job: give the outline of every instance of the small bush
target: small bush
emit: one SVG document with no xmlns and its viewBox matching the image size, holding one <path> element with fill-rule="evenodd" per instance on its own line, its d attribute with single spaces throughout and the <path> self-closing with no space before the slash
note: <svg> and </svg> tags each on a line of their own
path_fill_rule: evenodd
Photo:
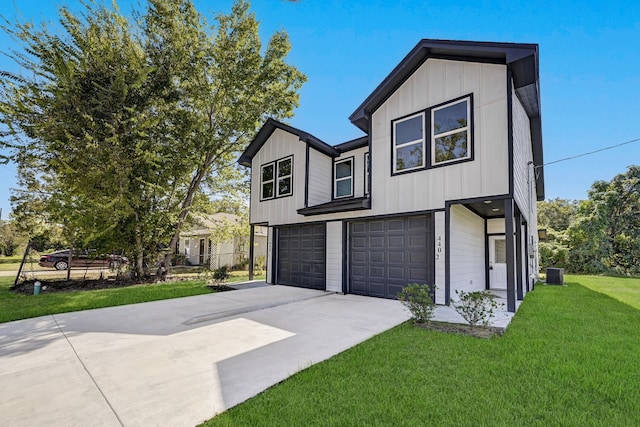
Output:
<svg viewBox="0 0 640 427">
<path fill-rule="evenodd" d="M 225 284 L 229 278 L 230 277 L 230 273 L 228 271 L 227 266 L 222 266 L 222 267 L 215 269 L 213 272 L 212 278 L 215 285 L 219 287 Z"/>
<path fill-rule="evenodd" d="M 482 325 L 487 326 L 491 317 L 493 316 L 495 310 L 502 305 L 495 302 L 495 297 L 489 290 L 481 291 L 465 292 L 460 290 L 456 290 L 456 294 L 458 295 L 459 301 L 453 303 L 454 309 L 472 326 Z"/>
<path fill-rule="evenodd" d="M 397 297 L 408 310 L 411 314 L 415 323 L 428 323 L 433 317 L 435 312 L 434 291 L 430 285 L 421 285 L 414 283 L 405 287 L 402 291 L 397 294 Z"/>
</svg>

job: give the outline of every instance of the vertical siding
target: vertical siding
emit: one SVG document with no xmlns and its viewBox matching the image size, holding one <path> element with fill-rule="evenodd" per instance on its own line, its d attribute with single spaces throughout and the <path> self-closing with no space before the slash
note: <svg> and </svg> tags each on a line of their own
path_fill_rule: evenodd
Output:
<svg viewBox="0 0 640 427">
<path fill-rule="evenodd" d="M 496 218 L 492 219 L 488 219 L 487 222 L 487 233 L 490 234 L 500 234 L 500 233 L 504 234 L 505 232 L 505 220 L 502 218 L 499 219 Z"/>
<path fill-rule="evenodd" d="M 272 284 L 273 248 L 273 227 L 268 227 L 267 232 L 267 240 L 266 261 L 266 265 L 267 267 L 266 272 L 266 283 Z"/>
<path fill-rule="evenodd" d="M 527 163 L 533 160 L 531 142 L 530 121 L 523 107 L 514 92 L 513 95 L 513 132 L 514 194 L 514 198 L 525 218 L 528 222 L 532 214 L 533 205 L 536 203 L 531 199 L 535 197 L 533 174 L 533 168 Z"/>
<path fill-rule="evenodd" d="M 467 209 L 455 204 L 451 209 L 450 251 L 451 273 L 451 298 L 458 299 L 454 291 L 458 290 L 471 291 L 485 289 L 485 245 L 484 220 Z"/>
<path fill-rule="evenodd" d="M 328 202 L 331 200 L 332 188 L 332 175 L 333 159 L 319 152 L 314 149 L 310 148 L 309 155 L 309 167 L 308 190 L 308 206 L 311 206 Z"/>
<path fill-rule="evenodd" d="M 298 137 L 282 130 L 276 129 L 271 136 L 254 157 L 252 161 L 251 178 L 251 197 L 250 220 L 253 223 L 288 224 L 298 222 L 296 210 L 304 207 L 306 156 L 306 143 L 299 141 Z M 264 201 L 260 201 L 261 186 L 260 181 L 260 173 L 261 165 L 286 157 L 293 154 L 293 195 Z"/>
<path fill-rule="evenodd" d="M 354 160 L 353 165 L 354 193 L 354 197 L 360 197 L 364 196 L 365 162 L 364 154 L 368 151 L 368 147 L 364 147 L 357 149 L 342 153 L 339 157 L 335 159 L 337 161 L 342 159 L 351 158 Z M 333 181 L 330 185 L 334 185 Z"/>
<path fill-rule="evenodd" d="M 385 214 L 436 209 L 442 209 L 446 200 L 460 199 L 508 193 L 509 187 L 508 170 L 507 118 L 506 66 L 500 65 L 429 59 L 372 115 L 372 193 L 373 209 L 371 214 Z M 473 161 L 465 162 L 391 177 L 392 152 L 391 147 L 391 124 L 392 120 L 420 111 L 468 94 L 473 94 Z"/>
<path fill-rule="evenodd" d="M 531 256 L 523 261 L 523 265 L 529 264 L 529 274 L 537 278 L 539 267 L 538 262 L 537 209 L 537 199 L 533 166 L 529 164 L 533 159 L 530 125 L 530 121 L 523 107 L 514 92 L 513 97 L 514 169 L 514 198 L 528 224 L 528 235 L 523 234 L 523 240 Z M 526 277 L 523 271 L 523 277 L 531 282 L 531 277 Z"/>
<path fill-rule="evenodd" d="M 326 223 L 326 290 L 333 292 L 342 292 L 342 276 L 343 250 L 342 221 L 335 221 Z"/>
<path fill-rule="evenodd" d="M 445 215 L 444 211 L 439 211 L 434 213 L 435 231 L 435 258 L 434 262 L 435 272 L 435 283 L 437 287 L 436 292 L 436 304 L 445 304 L 445 255 L 446 245 L 445 238 L 446 240 L 445 227 Z"/>
</svg>

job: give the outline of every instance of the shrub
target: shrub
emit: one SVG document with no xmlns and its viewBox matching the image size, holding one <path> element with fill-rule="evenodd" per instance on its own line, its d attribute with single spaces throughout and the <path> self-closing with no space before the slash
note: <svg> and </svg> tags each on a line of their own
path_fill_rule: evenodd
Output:
<svg viewBox="0 0 640 427">
<path fill-rule="evenodd" d="M 415 323 L 427 323 L 433 318 L 435 310 L 434 293 L 434 289 L 428 285 L 421 285 L 414 283 L 405 287 L 402 291 L 397 294 L 397 297 L 408 310 L 411 314 Z"/>
<path fill-rule="evenodd" d="M 227 266 L 222 266 L 222 267 L 215 269 L 212 276 L 214 284 L 218 286 L 224 285 L 230 276 L 229 272 L 228 271 Z"/>
<path fill-rule="evenodd" d="M 481 291 L 465 292 L 460 290 L 456 290 L 456 294 L 458 295 L 459 301 L 453 303 L 454 309 L 472 326 L 480 325 L 487 326 L 491 317 L 493 316 L 494 310 L 502 306 L 495 301 L 495 296 L 488 290 Z"/>
</svg>

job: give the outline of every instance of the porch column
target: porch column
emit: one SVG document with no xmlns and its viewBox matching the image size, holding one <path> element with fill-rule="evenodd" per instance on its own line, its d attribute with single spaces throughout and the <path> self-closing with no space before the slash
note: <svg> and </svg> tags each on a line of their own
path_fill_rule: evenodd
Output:
<svg viewBox="0 0 640 427">
<path fill-rule="evenodd" d="M 516 312 L 515 274 L 515 257 L 514 220 L 514 212 L 513 199 L 504 199 L 505 221 L 506 253 L 507 285 L 507 310 L 510 312 Z"/>
<path fill-rule="evenodd" d="M 515 231 L 515 239 L 516 249 L 515 253 L 516 259 L 516 295 L 518 300 L 523 300 L 523 262 L 522 239 L 522 213 L 518 210 L 515 216 L 515 222 L 516 226 Z"/>
<path fill-rule="evenodd" d="M 248 275 L 249 273 L 249 280 L 253 280 L 254 278 L 254 256 L 255 234 L 255 227 L 252 223 L 250 226 L 250 231 L 249 254 L 249 261 L 248 266 L 249 270 Z"/>
</svg>

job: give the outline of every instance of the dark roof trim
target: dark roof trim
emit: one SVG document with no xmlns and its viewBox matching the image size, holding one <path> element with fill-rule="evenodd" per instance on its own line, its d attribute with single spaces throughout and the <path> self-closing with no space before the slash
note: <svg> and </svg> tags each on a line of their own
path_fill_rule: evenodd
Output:
<svg viewBox="0 0 640 427">
<path fill-rule="evenodd" d="M 260 149 L 276 129 L 280 129 L 287 132 L 295 135 L 299 137 L 300 141 L 304 142 L 318 151 L 332 157 L 336 157 L 340 154 L 336 149 L 321 140 L 310 134 L 301 130 L 269 118 L 256 135 L 252 141 L 247 147 L 238 160 L 238 163 L 244 166 L 251 167 L 251 161 Z"/>
<path fill-rule="evenodd" d="M 368 136 L 365 136 L 358 138 L 339 144 L 333 147 L 339 152 L 342 153 L 361 148 L 368 146 L 369 140 Z"/>
<path fill-rule="evenodd" d="M 378 108 L 429 58 L 442 58 L 468 61 L 487 62 L 506 64 L 513 64 L 514 81 L 516 90 L 534 84 L 536 89 L 538 85 L 538 44 L 531 44 L 480 42 L 422 39 L 356 110 L 349 118 L 351 122 L 365 132 L 369 131 L 367 113 L 372 113 Z M 533 105 L 524 105 L 531 117 L 537 106 Z M 537 108 L 539 112 L 539 96 L 538 98 Z"/>
<path fill-rule="evenodd" d="M 369 197 L 360 197 L 346 200 L 338 200 L 326 203 L 305 208 L 298 209 L 296 213 L 306 216 L 335 213 L 349 211 L 363 210 L 371 208 L 371 201 Z"/>
</svg>

